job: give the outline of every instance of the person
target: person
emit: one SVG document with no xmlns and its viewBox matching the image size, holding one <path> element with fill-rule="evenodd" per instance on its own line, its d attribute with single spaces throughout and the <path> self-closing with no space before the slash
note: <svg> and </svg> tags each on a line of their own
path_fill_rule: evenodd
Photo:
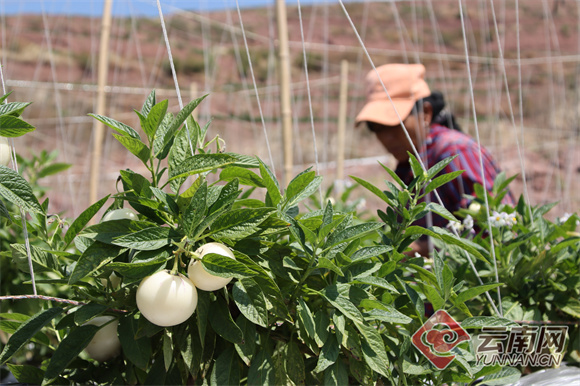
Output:
<svg viewBox="0 0 580 386">
<path fill-rule="evenodd" d="M 425 80 L 425 67 L 421 64 L 387 64 L 370 71 L 366 77 L 367 91 L 365 104 L 355 119 L 355 125 L 366 124 L 367 128 L 374 133 L 386 150 L 392 154 L 397 161 L 396 173 L 404 183 L 409 184 L 413 178 L 408 152 L 414 154 L 413 148 L 406 135 L 401 123 L 403 123 L 426 168 L 431 167 L 449 156 L 458 155 L 441 173 L 447 173 L 459 170 L 465 170 L 459 177 L 437 189 L 444 207 L 452 213 L 469 205 L 469 199 L 466 195 L 474 195 L 474 184 L 483 185 L 479 155 L 480 147 L 476 141 L 460 129 L 452 114 L 446 111 L 444 97 L 440 92 L 432 92 Z M 485 148 L 481 147 L 486 189 L 491 190 L 495 179 L 500 171 L 491 155 Z M 411 244 L 412 251 L 408 254 L 418 253 L 424 256 L 429 256 L 429 244 L 425 236 Z M 432 225 L 445 227 L 449 221 L 438 215 L 432 214 Z M 425 216 L 413 224 L 427 227 L 428 218 Z M 504 203 L 513 204 L 511 193 L 504 198 Z M 433 194 L 430 201 L 437 200 Z"/>
</svg>

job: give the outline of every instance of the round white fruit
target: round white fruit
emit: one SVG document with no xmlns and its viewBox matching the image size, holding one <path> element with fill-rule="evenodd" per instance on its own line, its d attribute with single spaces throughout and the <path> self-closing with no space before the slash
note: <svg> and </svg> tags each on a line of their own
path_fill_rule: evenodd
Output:
<svg viewBox="0 0 580 386">
<path fill-rule="evenodd" d="M 120 208 L 122 209 L 117 209 L 107 212 L 100 222 L 115 220 L 127 219 L 132 220 L 138 220 L 138 216 L 137 215 L 133 210 L 126 208 Z"/>
<path fill-rule="evenodd" d="M 115 320 L 98 330 L 88 345 L 85 350 L 90 357 L 100 362 L 108 360 L 115 357 L 120 354 L 121 344 L 117 334 L 118 320 Z M 112 316 L 98 316 L 87 322 L 84 324 L 88 324 L 100 326 L 116 318 Z"/>
<path fill-rule="evenodd" d="M 188 276 L 195 286 L 200 289 L 206 291 L 214 291 L 225 287 L 232 279 L 232 277 L 226 278 L 213 275 L 206 271 L 200 260 L 192 259 L 189 264 L 188 269 Z M 235 259 L 235 258 L 231 250 L 224 245 L 219 243 L 212 242 L 205 244 L 199 248 L 196 252 L 202 260 L 205 255 L 211 253 L 217 254 Z"/>
<path fill-rule="evenodd" d="M 153 324 L 164 327 L 177 325 L 187 320 L 194 312 L 196 308 L 198 300 L 197 291 L 192 282 L 185 276 L 181 274 L 172 275 L 168 270 L 164 270 L 147 277 L 141 282 L 137 290 L 136 298 L 137 306 L 145 318 L 149 320 Z"/>
<path fill-rule="evenodd" d="M 116 275 L 113 271 L 109 276 L 108 281 L 105 277 L 100 279 L 102 285 L 106 288 L 109 284 L 110 282 L 110 287 L 111 289 L 115 289 L 119 288 L 120 284 L 121 284 L 122 278 Z"/>
<path fill-rule="evenodd" d="M 8 138 L 0 136 L 0 165 L 7 166 L 8 166 L 9 163 L 11 158 L 11 151 L 10 146 L 8 140 Z"/>
</svg>

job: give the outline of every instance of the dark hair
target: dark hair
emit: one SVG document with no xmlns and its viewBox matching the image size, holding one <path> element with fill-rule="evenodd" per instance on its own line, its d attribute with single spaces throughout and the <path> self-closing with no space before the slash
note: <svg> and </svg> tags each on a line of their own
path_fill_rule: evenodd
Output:
<svg viewBox="0 0 580 386">
<path fill-rule="evenodd" d="M 436 123 L 454 130 L 462 131 L 453 114 L 449 111 L 445 109 L 445 101 L 444 97 L 442 93 L 438 91 L 433 91 L 430 96 L 424 98 L 416 102 L 415 107 L 414 106 L 415 111 L 421 111 L 424 102 L 428 102 L 431 104 L 433 113 L 431 123 Z"/>
</svg>

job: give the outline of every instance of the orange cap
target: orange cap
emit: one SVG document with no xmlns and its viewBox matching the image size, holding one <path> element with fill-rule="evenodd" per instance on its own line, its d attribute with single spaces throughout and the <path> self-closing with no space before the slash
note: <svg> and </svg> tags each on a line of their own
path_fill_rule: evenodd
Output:
<svg viewBox="0 0 580 386">
<path fill-rule="evenodd" d="M 359 113 L 356 118 L 355 123 L 357 125 L 365 121 L 375 122 L 381 124 L 389 126 L 394 126 L 400 124 L 399 116 L 403 121 L 409 115 L 416 101 L 425 98 L 431 94 L 429 87 L 424 79 L 425 67 L 421 64 L 387 64 L 379 67 L 375 70 L 371 70 L 366 77 L 366 104 Z M 380 81 L 381 79 L 393 102 L 391 103 Z"/>
</svg>

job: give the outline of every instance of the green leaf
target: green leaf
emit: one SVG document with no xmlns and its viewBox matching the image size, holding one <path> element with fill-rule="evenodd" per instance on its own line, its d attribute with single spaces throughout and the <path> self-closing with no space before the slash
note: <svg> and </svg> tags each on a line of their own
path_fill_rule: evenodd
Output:
<svg viewBox="0 0 580 386">
<path fill-rule="evenodd" d="M 224 167 L 225 166 L 235 162 L 235 158 L 229 155 L 223 154 L 196 154 L 185 159 L 178 165 L 169 169 L 169 179 L 171 180 L 182 177 L 186 177 L 191 175 L 198 174 Z"/>
<path fill-rule="evenodd" d="M 517 327 L 521 326 L 517 323 L 505 318 L 494 316 L 478 316 L 474 317 L 467 318 L 461 322 L 461 327 L 465 329 L 473 329 L 485 327 Z"/>
<path fill-rule="evenodd" d="M 440 161 L 428 170 L 428 180 L 432 179 L 442 170 L 449 164 L 457 157 L 457 155 L 453 155 L 455 156 L 448 157 L 441 161 Z"/>
<path fill-rule="evenodd" d="M 349 384 L 349 378 L 347 370 L 345 365 L 338 361 L 335 363 L 324 372 L 324 385 L 335 385 L 340 386 Z"/>
<path fill-rule="evenodd" d="M 243 343 L 243 335 L 242 331 L 232 318 L 227 304 L 223 297 L 218 296 L 215 302 L 211 305 L 211 311 L 208 316 L 212 329 L 219 335 L 232 343 L 239 344 Z"/>
<path fill-rule="evenodd" d="M 372 370 L 386 377 L 388 377 L 387 369 L 389 368 L 389 363 L 385 348 L 385 344 L 376 328 L 362 323 L 354 323 L 361 334 L 361 347 L 365 361 Z"/>
<path fill-rule="evenodd" d="M 580 302 L 578 299 L 574 298 L 568 298 L 564 304 L 557 304 L 561 311 L 562 311 L 574 317 L 575 318 L 580 319 Z"/>
<path fill-rule="evenodd" d="M 361 236 L 366 233 L 374 231 L 382 227 L 385 224 L 378 222 L 367 222 L 349 227 L 348 227 L 340 231 L 336 231 L 331 234 L 328 238 L 325 244 L 325 250 L 336 245 L 350 241 Z"/>
<path fill-rule="evenodd" d="M 111 261 L 126 250 L 122 248 L 96 241 L 87 248 L 82 254 L 74 268 L 74 269 L 69 278 L 69 285 L 74 284 L 99 268 Z"/>
<path fill-rule="evenodd" d="M 48 380 L 53 379 L 61 375 L 69 363 L 76 358 L 80 353 L 89 343 L 95 334 L 100 328 L 100 326 L 89 324 L 74 329 L 60 342 L 56 350 L 52 356 L 45 372 L 44 378 Z"/>
<path fill-rule="evenodd" d="M 350 177 L 362 186 L 374 194 L 379 198 L 385 202 L 390 206 L 392 207 L 396 207 L 398 206 L 396 202 L 388 197 L 383 191 L 375 186 L 371 183 L 360 178 L 354 176 L 350 176 Z"/>
<path fill-rule="evenodd" d="M 300 298 L 297 305 L 298 316 L 308 336 L 315 341 L 318 347 L 322 347 L 324 345 L 324 341 L 322 341 L 316 332 L 315 323 L 312 312 L 302 298 Z"/>
<path fill-rule="evenodd" d="M 179 212 L 179 208 L 172 195 L 169 194 L 158 188 L 154 187 L 149 188 L 153 194 L 162 204 L 163 209 L 167 211 L 173 215 L 177 215 Z"/>
<path fill-rule="evenodd" d="M 379 163 L 383 168 L 399 186 L 403 189 L 407 189 L 408 187 L 400 178 L 395 172 L 380 162 Z"/>
<path fill-rule="evenodd" d="M 63 163 L 55 163 L 47 166 L 41 169 L 38 174 L 38 178 L 42 178 L 51 175 L 53 175 L 66 170 L 70 168 L 73 164 Z"/>
<path fill-rule="evenodd" d="M 153 89 L 146 99 L 142 107 L 141 112 L 142 115 L 147 116 L 152 107 L 156 104 L 156 91 L 157 90 Z"/>
<path fill-rule="evenodd" d="M 236 277 L 240 279 L 255 276 L 256 272 L 245 265 L 235 260 L 228 257 L 213 253 L 207 253 L 201 261 L 205 269 L 210 273 L 216 276 L 223 277 Z"/>
<path fill-rule="evenodd" d="M 465 171 L 463 170 L 458 170 L 460 171 L 456 171 L 444 174 L 433 179 L 427 186 L 423 194 L 427 194 L 445 184 L 453 180 L 463 173 Z"/>
<path fill-rule="evenodd" d="M 78 325 L 82 324 L 88 320 L 104 312 L 108 307 L 104 305 L 96 303 L 89 303 L 80 307 L 74 314 L 74 322 Z"/>
<path fill-rule="evenodd" d="M 494 284 L 483 285 L 467 289 L 467 290 L 460 293 L 455 301 L 458 303 L 462 303 L 475 297 L 485 292 L 501 286 L 501 283 L 492 283 Z"/>
<path fill-rule="evenodd" d="M 250 367 L 251 360 L 255 353 L 257 333 L 256 332 L 256 325 L 245 318 L 244 315 L 239 315 L 236 321 L 236 323 L 242 331 L 243 335 L 243 342 L 240 344 L 235 344 L 236 350 L 246 365 Z"/>
<path fill-rule="evenodd" d="M 26 102 L 13 102 L 4 104 L 3 105 L 1 100 L 0 103 L 0 116 L 7 115 L 20 116 L 26 107 L 30 105 L 32 103 Z"/>
<path fill-rule="evenodd" d="M 382 322 L 388 323 L 403 324 L 408 324 L 412 322 L 412 318 L 396 310 L 394 307 L 382 304 L 380 308 L 376 308 L 369 311 L 365 313 L 365 319 L 376 320 Z M 363 300 L 360 305 L 366 307 L 367 303 L 368 302 Z"/>
<path fill-rule="evenodd" d="M 86 209 L 75 219 L 68 229 L 65 235 L 64 240 L 67 246 L 72 242 L 74 238 L 88 223 L 93 217 L 102 207 L 111 195 L 108 195 L 103 198 Z"/>
<path fill-rule="evenodd" d="M 221 190 L 219 196 L 215 202 L 210 206 L 208 213 L 213 213 L 221 209 L 230 207 L 239 195 L 241 191 L 239 188 L 239 183 L 238 179 L 234 179 L 226 184 Z"/>
<path fill-rule="evenodd" d="M 431 227 L 431 229 L 428 229 L 417 226 L 411 226 L 405 230 L 405 235 L 408 236 L 418 234 L 422 234 L 426 235 L 442 240 L 446 243 L 456 245 L 468 252 L 472 255 L 486 263 L 489 263 L 478 249 L 482 249 L 482 247 L 475 243 L 469 240 L 457 237 L 456 236 L 441 228 L 435 227 Z"/>
<path fill-rule="evenodd" d="M 247 385 L 263 385 L 267 386 L 275 384 L 275 373 L 271 354 L 267 352 L 265 348 L 262 348 L 254 357 L 248 372 Z"/>
<path fill-rule="evenodd" d="M 359 277 L 354 280 L 353 283 L 366 284 L 386 289 L 397 294 L 399 293 L 395 287 L 386 280 L 384 278 L 373 276 L 368 276 L 364 277 Z"/>
<path fill-rule="evenodd" d="M 132 233 L 114 239 L 113 244 L 116 245 L 137 250 L 155 250 L 171 244 L 172 240 L 179 240 L 179 235 L 174 232 L 171 228 L 163 227 L 151 227 Z"/>
<path fill-rule="evenodd" d="M 163 143 L 164 147 L 174 138 L 175 134 L 181 126 L 190 116 L 194 110 L 199 104 L 202 101 L 207 97 L 207 94 L 203 96 L 194 100 L 189 103 L 178 113 L 165 134 Z M 187 129 L 191 130 L 194 128 L 189 128 Z"/>
<path fill-rule="evenodd" d="M 63 309 L 59 307 L 54 307 L 46 310 L 42 310 L 20 325 L 20 326 L 9 339 L 0 355 L 0 364 L 6 363 L 21 347 L 54 318 L 62 313 Z"/>
<path fill-rule="evenodd" d="M 355 322 L 361 323 L 363 322 L 363 318 L 361 313 L 355 305 L 347 298 L 341 295 L 340 294 L 336 285 L 332 285 L 327 287 L 321 292 L 324 297 L 336 308 L 345 316 Z"/>
<path fill-rule="evenodd" d="M 332 365 L 337 361 L 339 354 L 340 347 L 334 334 L 329 334 L 321 350 L 316 367 L 313 372 L 322 372 L 327 368 Z"/>
<path fill-rule="evenodd" d="M 152 353 L 151 340 L 149 337 L 142 337 L 136 340 L 136 336 L 138 331 L 138 320 L 132 315 L 126 315 L 119 319 L 118 334 L 123 352 L 125 358 L 132 362 L 137 367 L 144 370 L 147 366 Z"/>
<path fill-rule="evenodd" d="M 59 264 L 57 258 L 53 255 L 34 245 L 30 245 L 30 254 L 35 272 L 51 272 L 60 274 L 59 269 Z M 29 273 L 28 256 L 25 244 L 11 244 L 10 246 L 12 253 L 12 258 L 18 269 Z"/>
<path fill-rule="evenodd" d="M 45 214 L 45 211 L 39 203 L 31 187 L 26 180 L 15 171 L 0 164 L 0 196 L 11 202 L 26 211 L 34 213 Z"/>
<path fill-rule="evenodd" d="M 100 115 L 96 114 L 87 114 L 93 117 L 104 124 L 113 129 L 123 136 L 127 136 L 135 139 L 140 140 L 139 134 L 131 127 L 125 124 L 105 116 Z"/>
<path fill-rule="evenodd" d="M 424 303 L 422 299 L 417 292 L 406 283 L 397 276 L 396 276 L 398 281 L 405 291 L 405 292 L 413 305 L 418 316 L 421 317 L 424 315 L 425 310 Z"/>
<path fill-rule="evenodd" d="M 238 281 L 234 284 L 232 292 L 233 297 L 241 313 L 250 321 L 265 328 L 268 328 L 268 314 L 266 300 L 263 292 L 259 285 L 255 281 L 250 278 L 246 278 Z"/>
<path fill-rule="evenodd" d="M 386 245 L 378 245 L 380 246 L 365 247 L 358 250 L 353 253 L 349 258 L 354 262 L 364 260 L 372 257 L 379 256 L 385 253 L 392 251 L 392 246 Z"/>
<path fill-rule="evenodd" d="M 513 384 L 517 382 L 521 377 L 521 373 L 518 369 L 510 367 L 503 367 L 499 372 L 485 376 L 481 381 L 482 384 L 487 385 L 504 385 Z"/>
<path fill-rule="evenodd" d="M 142 128 L 149 138 L 152 139 L 154 138 L 156 133 L 159 126 L 163 120 L 167 111 L 168 105 L 168 100 L 164 100 L 152 106 L 148 114 L 146 114 L 146 120 L 141 122 Z M 139 113 L 140 117 L 144 116 Z"/>
<path fill-rule="evenodd" d="M 260 172 L 263 183 L 265 186 L 273 206 L 277 206 L 282 199 L 282 195 L 280 192 L 280 187 L 275 175 L 272 172 L 269 167 L 260 160 L 259 159 L 260 165 Z"/>
<path fill-rule="evenodd" d="M 237 178 L 240 184 L 249 186 L 262 187 L 266 187 L 261 177 L 252 171 L 242 167 L 234 166 L 228 166 L 220 172 L 220 180 L 227 181 L 231 181 Z"/>
<path fill-rule="evenodd" d="M 290 182 L 287 188 L 285 193 L 285 197 L 287 202 L 291 202 L 292 199 L 306 189 L 314 179 L 317 174 L 313 171 L 309 171 L 310 168 L 295 176 Z M 289 207 L 293 205 L 288 204 Z"/>
<path fill-rule="evenodd" d="M 244 238 L 250 235 L 256 231 L 261 223 L 265 221 L 275 210 L 271 208 L 244 208 L 235 210 L 227 211 L 220 216 L 213 224 L 209 234 L 216 238 L 226 238 L 236 240 Z"/>
<path fill-rule="evenodd" d="M 139 158 L 144 164 L 148 163 L 150 156 L 150 149 L 141 140 L 131 137 L 115 134 L 112 135 L 128 150 L 133 154 Z"/>
<path fill-rule="evenodd" d="M 27 122 L 17 117 L 10 115 L 0 115 L 0 136 L 5 137 L 19 137 L 27 133 L 34 131 L 35 127 Z"/>
<path fill-rule="evenodd" d="M 44 371 L 39 368 L 35 366 L 27 365 L 15 365 L 7 362 L 7 366 L 10 372 L 16 379 L 19 383 L 24 384 L 34 384 L 40 385 L 44 377 Z"/>
<path fill-rule="evenodd" d="M 166 262 L 169 255 L 167 252 L 165 257 L 162 255 L 157 258 L 153 260 L 142 262 L 136 262 L 134 261 L 131 263 L 113 262 L 108 264 L 107 267 L 108 268 L 115 271 L 119 273 L 124 277 L 131 279 L 141 279 L 156 272 L 164 266 Z"/>
<path fill-rule="evenodd" d="M 216 359 L 211 376 L 211 385 L 240 385 L 240 371 L 239 360 L 233 346 L 228 345 Z"/>
<path fill-rule="evenodd" d="M 459 220 L 450 212 L 444 207 L 436 203 L 432 202 L 428 204 L 427 204 L 425 208 L 425 210 L 427 210 L 437 214 L 446 219 L 450 221 L 454 221 L 459 222 Z"/>
<path fill-rule="evenodd" d="M 340 276 L 344 276 L 344 274 L 342 270 L 334 263 L 332 261 L 325 257 L 321 257 L 318 259 L 318 263 L 317 268 L 329 269 L 329 270 L 334 272 L 335 273 Z"/>
<path fill-rule="evenodd" d="M 413 172 L 414 177 L 424 176 L 423 175 L 423 169 L 421 165 L 417 159 L 412 153 L 408 152 L 410 165 Z"/>
<path fill-rule="evenodd" d="M 300 385 L 304 384 L 305 380 L 305 370 L 304 357 L 300 351 L 295 339 L 293 339 L 287 344 L 286 355 L 286 365 L 285 363 L 286 372 L 290 380 L 296 385 Z"/>
<path fill-rule="evenodd" d="M 191 200 L 188 206 L 185 210 L 182 215 L 182 226 L 184 231 L 187 236 L 191 238 L 193 235 L 195 230 L 199 224 L 199 223 L 205 214 L 207 207 L 207 182 L 204 182 L 197 190 Z"/>
</svg>

